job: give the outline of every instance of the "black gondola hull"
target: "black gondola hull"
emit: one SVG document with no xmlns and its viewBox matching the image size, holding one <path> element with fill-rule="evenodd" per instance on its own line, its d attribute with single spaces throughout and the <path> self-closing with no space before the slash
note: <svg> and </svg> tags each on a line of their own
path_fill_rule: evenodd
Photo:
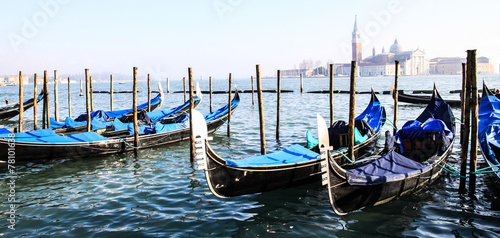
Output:
<svg viewBox="0 0 500 238">
<path fill-rule="evenodd" d="M 208 143 L 206 143 L 207 159 L 207 163 L 205 173 L 208 184 L 213 194 L 219 197 L 230 197 L 248 194 L 258 193 L 287 188 L 315 182 L 321 181 L 321 158 L 299 163 L 270 166 L 257 166 L 249 168 L 238 168 L 229 166 L 225 164 L 225 160 L 218 155 L 213 151 Z M 355 156 L 360 159 L 374 152 L 376 143 L 380 135 L 380 131 L 368 140 L 354 147 Z M 335 159 L 340 163 L 347 163 L 344 157 L 339 154 Z"/>
<path fill-rule="evenodd" d="M 135 150 L 129 145 L 133 145 L 133 136 L 128 136 L 121 139 L 113 139 L 104 141 L 92 142 L 66 143 L 40 143 L 16 142 L 10 147 L 8 140 L 0 139 L 0 151 L 2 151 L 1 160 L 7 160 L 8 156 L 9 148 L 13 148 L 14 152 L 13 156 L 17 161 L 30 160 L 62 159 L 67 158 L 82 158 L 111 155 Z M 169 144 L 185 140 L 189 140 L 190 136 L 190 128 L 184 128 L 175 131 L 153 134 L 139 135 L 139 141 L 140 149 L 150 148 Z M 207 124 L 209 133 L 214 132 L 225 123 L 222 119 L 217 119 Z"/>
<path fill-rule="evenodd" d="M 397 181 L 367 186 L 350 185 L 346 180 L 338 174 L 332 166 L 328 166 L 330 176 L 328 181 L 330 186 L 328 190 L 330 198 L 330 202 L 333 209 L 337 214 L 344 214 L 371 206 L 374 206 L 390 202 L 406 194 L 419 191 L 426 185 L 430 184 L 436 180 L 441 173 L 453 146 L 453 142 L 446 152 L 440 156 L 437 162 L 432 167 L 420 174 Z"/>
<path fill-rule="evenodd" d="M 0 121 L 8 120 L 9 119 L 19 115 L 20 110 L 20 106 L 19 104 L 15 105 L 15 106 L 2 109 L 0 109 Z M 34 98 L 33 98 L 23 103 L 23 111 L 25 111 L 34 106 Z M 37 103 L 41 101 L 44 98 L 40 98 L 42 99 L 37 100 Z M 42 92 L 39 96 L 39 97 L 43 95 Z"/>
</svg>

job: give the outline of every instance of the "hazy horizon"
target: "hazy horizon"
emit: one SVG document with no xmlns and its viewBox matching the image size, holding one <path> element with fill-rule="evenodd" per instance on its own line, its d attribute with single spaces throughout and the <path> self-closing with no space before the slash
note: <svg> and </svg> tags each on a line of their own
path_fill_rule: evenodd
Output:
<svg viewBox="0 0 500 238">
<path fill-rule="evenodd" d="M 24 2 L 0 0 L 3 7 L 0 11 L 5 19 L 1 24 L 0 75 L 14 75 L 21 71 L 26 74 L 41 73 L 46 69 L 52 77 L 54 69 L 61 75 L 82 74 L 87 67 L 91 73 L 108 73 L 130 75 L 133 67 L 138 67 L 138 76 L 143 77 L 149 73 L 155 80 L 167 78 L 175 80 L 187 77 L 187 68 L 192 66 L 195 79 L 212 77 L 225 79 L 231 72 L 234 78 L 245 78 L 255 74 L 255 65 L 260 63 L 263 77 L 275 75 L 276 69 L 296 69 L 303 60 L 321 61 L 321 66 L 331 62 L 348 64 L 351 60 L 351 37 L 355 16 L 363 39 L 363 59 L 371 54 L 374 47 L 379 54 L 384 47 L 387 52 L 396 37 L 405 50 L 420 49 L 425 50 L 427 59 L 438 57 L 466 57 L 466 49 L 477 49 L 477 57 L 489 57 L 497 74 L 499 60 L 494 55 L 500 55 L 500 48 L 495 44 L 499 33 L 491 27 L 493 22 L 500 22 L 500 17 L 496 12 L 500 7 L 500 1 L 478 1 L 473 3 L 464 1 L 407 1 L 392 0 L 372 2 L 358 1 L 338 2 L 322 0 L 304 1 L 260 1 L 224 0 L 177 2 L 169 1 L 150 1 L 146 2 L 46 0 Z"/>
</svg>

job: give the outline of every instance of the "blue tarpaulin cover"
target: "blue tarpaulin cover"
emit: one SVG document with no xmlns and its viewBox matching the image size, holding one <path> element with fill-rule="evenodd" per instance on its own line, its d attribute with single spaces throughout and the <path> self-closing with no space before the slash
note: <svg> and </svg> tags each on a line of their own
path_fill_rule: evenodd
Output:
<svg viewBox="0 0 500 238">
<path fill-rule="evenodd" d="M 0 128 L 0 136 L 1 138 L 2 134 L 8 134 L 13 133 L 11 131 L 6 128 Z"/>
<path fill-rule="evenodd" d="M 83 132 L 85 133 L 80 133 L 62 136 L 60 135 L 47 133 L 47 135 L 43 136 L 26 136 L 22 135 L 14 137 L 17 142 L 25 142 L 48 143 L 65 143 L 88 142 L 101 141 L 110 140 L 105 137 L 94 132 Z M 49 129 L 44 129 L 47 130 Z M 20 134 L 22 133 L 17 133 Z"/>
<path fill-rule="evenodd" d="M 380 102 L 376 101 L 371 103 L 367 106 L 367 107 L 360 115 L 355 118 L 357 120 L 361 119 L 366 121 L 375 132 L 376 132 L 380 131 L 383 124 L 383 123 L 382 119 L 384 115 L 383 114 L 384 109 Z"/>
<path fill-rule="evenodd" d="M 481 98 L 479 107 L 478 111 L 479 121 L 478 128 L 479 136 L 479 140 L 483 153 L 487 154 L 488 160 L 493 164 L 497 165 L 499 162 L 494 152 L 491 147 L 491 145 L 495 146 L 500 148 L 500 100 L 496 96 L 492 95 L 486 95 Z"/>
<path fill-rule="evenodd" d="M 160 120 L 170 116 L 178 112 L 184 108 L 186 108 L 190 103 L 190 99 L 183 104 L 177 107 L 166 110 L 149 112 L 147 113 L 152 122 L 156 122 Z M 201 100 L 201 98 L 196 96 L 194 99 L 195 103 L 200 100 Z"/>
<path fill-rule="evenodd" d="M 27 138 L 45 137 L 48 136 L 57 136 L 57 134 L 53 131 L 50 129 L 40 129 L 42 130 L 38 130 L 26 132 L 14 133 L 16 139 Z M 13 137 L 8 137 L 8 135 L 12 132 L 8 132 L 4 134 L 0 134 L 0 137 L 8 139 Z"/>
<path fill-rule="evenodd" d="M 275 165 L 296 163 L 310 160 L 314 159 L 319 158 L 319 154 L 304 147 L 300 145 L 296 144 L 284 149 L 284 150 L 264 155 L 237 160 L 226 159 L 226 164 L 233 167 L 248 167 L 266 165 Z"/>
<path fill-rule="evenodd" d="M 228 104 L 223 107 L 219 109 L 218 110 L 208 114 L 205 114 L 204 116 L 207 123 L 211 121 L 228 112 L 229 105 Z M 232 100 L 231 107 L 231 109 L 233 109 L 240 104 L 240 100 Z"/>
<path fill-rule="evenodd" d="M 407 158 L 402 155 L 392 151 L 382 157 L 381 157 L 355 169 L 350 170 L 346 170 L 346 174 L 349 185 L 375 185 L 395 181 L 402 180 L 408 177 L 422 172 L 426 167 L 432 165 L 425 165 Z"/>
</svg>

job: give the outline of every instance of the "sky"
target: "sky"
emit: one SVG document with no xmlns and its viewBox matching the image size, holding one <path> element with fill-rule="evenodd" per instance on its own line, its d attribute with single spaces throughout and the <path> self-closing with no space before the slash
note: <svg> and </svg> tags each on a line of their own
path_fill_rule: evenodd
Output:
<svg viewBox="0 0 500 238">
<path fill-rule="evenodd" d="M 0 0 L 0 75 L 30 74 L 58 70 L 58 74 L 82 74 L 87 67 L 91 73 L 111 73 L 132 75 L 132 67 L 138 67 L 138 75 L 152 74 L 153 79 L 180 79 L 187 76 L 189 66 L 193 69 L 194 78 L 227 78 L 230 72 L 234 78 L 248 78 L 255 73 L 255 65 L 260 63 L 263 76 L 276 74 L 276 70 L 297 68 L 303 60 L 340 63 L 349 63 L 351 59 L 351 39 L 355 16 L 363 39 L 363 57 L 370 56 L 374 47 L 379 54 L 383 46 L 387 52 L 396 38 L 404 50 L 420 49 L 425 50 L 428 59 L 436 57 L 466 57 L 466 49 L 477 49 L 477 56 L 489 57 L 497 73 L 500 61 L 499 32 L 497 27 L 500 22 L 500 1 L 430 0 L 409 1 L 403 0 L 380 0 L 376 1 L 360 0 L 345 1 L 335 0 L 189 0 L 179 1 L 167 0 L 127 1 L 109 0 L 105 1 L 47 0 L 19 1 Z"/>
</svg>

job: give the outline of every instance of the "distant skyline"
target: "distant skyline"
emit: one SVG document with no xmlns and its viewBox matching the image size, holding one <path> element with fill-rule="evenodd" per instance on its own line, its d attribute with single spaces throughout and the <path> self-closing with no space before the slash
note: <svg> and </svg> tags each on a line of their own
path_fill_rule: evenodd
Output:
<svg viewBox="0 0 500 238">
<path fill-rule="evenodd" d="M 255 65 L 260 63 L 263 75 L 274 75 L 277 69 L 291 69 L 305 60 L 321 61 L 324 65 L 330 60 L 336 63 L 347 63 L 351 61 L 351 37 L 355 16 L 363 39 L 363 59 L 371 54 L 373 46 L 379 54 L 384 46 L 387 51 L 396 37 L 405 50 L 418 49 L 425 50 L 429 59 L 436 57 L 466 57 L 466 49 L 477 49 L 477 56 L 489 57 L 496 73 L 498 73 L 500 49 L 497 42 L 500 37 L 496 26 L 500 21 L 500 1 L 432 1 L 428 0 L 414 1 L 387 0 L 381 1 L 339 1 L 317 0 L 303 1 L 219 0 L 165 1 L 85 1 L 63 0 L 14 1 L 0 0 L 2 19 L 0 26 L 0 75 L 12 75 L 21 70 L 24 74 L 43 73 L 43 69 L 52 72 L 56 69 L 59 74 L 82 74 L 87 67 L 91 74 L 106 72 L 130 75 L 134 66 L 138 67 L 138 75 L 152 74 L 153 79 L 180 79 L 187 76 L 187 68 L 192 66 L 195 79 L 212 77 L 226 79 L 231 72 L 234 78 L 247 78 L 255 74 Z"/>
</svg>

